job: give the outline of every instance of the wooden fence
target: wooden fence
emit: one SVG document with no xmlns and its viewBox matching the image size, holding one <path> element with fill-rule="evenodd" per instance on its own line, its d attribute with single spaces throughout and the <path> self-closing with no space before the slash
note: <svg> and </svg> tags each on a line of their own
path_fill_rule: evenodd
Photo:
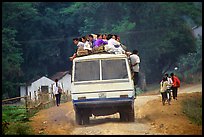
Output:
<svg viewBox="0 0 204 137">
<path fill-rule="evenodd" d="M 18 97 L 2 100 L 2 106 L 9 105 L 21 105 L 26 107 L 18 107 L 18 109 L 26 109 L 26 111 L 28 114 L 32 114 L 42 109 L 51 107 L 56 105 L 55 96 L 51 93 L 38 93 L 38 95 L 37 96 L 35 92 L 34 98 L 32 101 L 31 96 L 28 96 Z M 61 101 L 62 103 L 70 101 L 71 99 L 70 95 L 66 93 L 63 93 L 61 96 Z M 17 100 L 19 101 L 14 101 Z M 14 102 L 16 103 L 13 103 Z"/>
</svg>

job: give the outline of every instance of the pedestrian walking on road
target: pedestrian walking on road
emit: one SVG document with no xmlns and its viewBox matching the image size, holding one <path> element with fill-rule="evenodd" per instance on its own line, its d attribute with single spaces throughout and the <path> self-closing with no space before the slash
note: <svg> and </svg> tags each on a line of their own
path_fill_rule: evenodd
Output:
<svg viewBox="0 0 204 137">
<path fill-rule="evenodd" d="M 170 105 L 170 101 L 167 96 L 167 92 L 169 84 L 168 83 L 167 77 L 164 76 L 162 79 L 162 81 L 160 83 L 160 92 L 162 96 L 162 103 L 164 106 L 167 99 L 169 105 Z"/>
<path fill-rule="evenodd" d="M 55 84 L 53 86 L 53 92 L 55 96 L 56 100 L 56 105 L 59 106 L 60 105 L 60 101 L 62 92 L 62 86 L 60 82 L 58 82 L 58 79 L 55 79 Z"/>
<path fill-rule="evenodd" d="M 171 78 L 173 82 L 172 89 L 173 95 L 173 99 L 176 100 L 177 100 L 177 95 L 178 89 L 180 86 L 180 81 L 178 77 L 174 75 L 174 73 L 169 74 L 171 75 Z"/>
<path fill-rule="evenodd" d="M 167 91 L 167 97 L 170 102 L 171 100 L 172 95 L 171 97 L 171 95 L 173 82 L 171 78 L 171 76 L 170 78 L 168 73 L 165 73 L 165 77 L 166 77 L 168 82 Z"/>
</svg>

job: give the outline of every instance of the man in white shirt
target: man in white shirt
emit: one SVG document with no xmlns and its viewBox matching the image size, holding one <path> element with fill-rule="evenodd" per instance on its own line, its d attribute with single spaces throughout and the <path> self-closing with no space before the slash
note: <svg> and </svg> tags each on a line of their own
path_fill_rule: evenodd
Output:
<svg viewBox="0 0 204 137">
<path fill-rule="evenodd" d="M 105 51 L 109 52 L 110 53 L 120 54 L 124 54 L 125 52 L 121 46 L 121 43 L 117 41 L 117 40 L 113 38 L 111 34 L 109 34 L 108 37 L 108 44 L 103 47 L 105 47 Z"/>
<path fill-rule="evenodd" d="M 56 105 L 59 106 L 60 105 L 61 93 L 59 93 L 59 88 L 63 89 L 62 88 L 62 86 L 60 82 L 58 82 L 58 79 L 55 79 L 55 83 L 53 85 L 53 94 L 55 95 L 56 99 Z"/>
<path fill-rule="evenodd" d="M 90 53 L 92 49 L 90 44 L 89 41 L 88 42 L 86 36 L 83 36 L 82 39 L 82 41 L 84 45 L 83 44 L 84 50 L 88 50 Z"/>
<path fill-rule="evenodd" d="M 138 84 L 139 76 L 138 78 L 139 74 L 139 69 L 140 57 L 138 55 L 138 50 L 133 50 L 133 54 L 131 55 L 130 56 L 131 66 L 134 73 L 134 86 L 138 85 Z"/>
<path fill-rule="evenodd" d="M 80 41 L 79 40 L 78 38 L 74 38 L 73 41 L 74 44 L 78 46 L 77 47 L 78 49 L 82 48 L 83 50 L 84 46 L 84 43 Z"/>
</svg>

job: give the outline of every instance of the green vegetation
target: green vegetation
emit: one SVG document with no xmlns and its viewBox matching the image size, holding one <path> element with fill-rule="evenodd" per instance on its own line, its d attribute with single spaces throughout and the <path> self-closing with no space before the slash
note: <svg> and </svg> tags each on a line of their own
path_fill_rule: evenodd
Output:
<svg viewBox="0 0 204 137">
<path fill-rule="evenodd" d="M 12 122 L 23 121 L 27 121 L 28 119 L 26 112 L 26 110 L 24 106 L 2 106 L 2 118 L 3 122 L 5 120 L 8 122 Z"/>
<path fill-rule="evenodd" d="M 7 130 L 6 130 L 4 134 L 7 135 L 30 135 L 34 134 L 32 129 L 30 127 L 28 122 L 23 123 L 21 122 L 17 122 L 15 123 L 10 123 Z"/>
<path fill-rule="evenodd" d="M 112 2 L 38 2 L 3 2 L 2 6 L 2 90 L 3 98 L 9 98 L 18 96 L 19 85 L 36 77 L 46 75 L 48 77 L 59 71 L 67 70 L 71 69 L 72 62 L 68 59 L 75 51 L 75 47 L 72 42 L 72 38 L 79 37 L 93 33 L 111 33 L 119 35 L 123 44 L 131 51 L 137 47 L 141 60 L 141 71 L 145 76 L 147 84 L 158 83 L 162 77 L 162 73 L 173 68 L 184 60 L 187 64 L 189 60 L 185 56 L 195 57 L 191 62 L 193 71 L 201 70 L 198 67 L 202 68 L 202 54 L 190 55 L 202 50 L 196 43 L 196 39 L 193 37 L 191 28 L 196 25 L 202 25 L 202 2 Z M 187 76 L 192 72 L 187 69 L 181 72 Z M 182 65 L 180 68 L 183 69 Z"/>
<path fill-rule="evenodd" d="M 26 109 L 21 106 L 3 106 L 2 109 L 2 126 L 3 124 L 4 123 L 10 123 L 7 125 L 2 127 L 3 133 L 1 134 L 10 135 L 28 135 L 33 134 L 33 132 L 31 128 L 28 123 L 29 119 L 29 117 L 26 112 Z"/>
<path fill-rule="evenodd" d="M 187 115 L 192 122 L 198 125 L 202 125 L 202 96 L 201 94 L 200 98 L 193 98 L 185 100 L 182 103 L 183 109 L 183 113 Z"/>
<path fill-rule="evenodd" d="M 200 72 L 202 72 L 202 44 L 202 39 L 197 39 L 196 41 L 196 45 L 195 52 L 186 54 L 187 55 L 180 56 L 180 57 L 177 63 L 179 68 L 177 74 L 178 72 L 177 76 L 178 74 L 183 82 L 184 80 L 186 83 L 201 82 L 202 80 L 202 73 L 200 76 Z"/>
</svg>

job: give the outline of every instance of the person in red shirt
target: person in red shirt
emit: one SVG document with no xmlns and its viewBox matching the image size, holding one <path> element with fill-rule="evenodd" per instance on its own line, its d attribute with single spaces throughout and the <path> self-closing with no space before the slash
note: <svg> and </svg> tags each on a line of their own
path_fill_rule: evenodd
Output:
<svg viewBox="0 0 204 137">
<path fill-rule="evenodd" d="M 171 78 L 173 82 L 172 88 L 173 98 L 175 100 L 177 100 L 177 95 L 178 89 L 180 86 L 180 81 L 178 77 L 174 75 L 174 73 L 169 74 L 171 75 Z"/>
</svg>

